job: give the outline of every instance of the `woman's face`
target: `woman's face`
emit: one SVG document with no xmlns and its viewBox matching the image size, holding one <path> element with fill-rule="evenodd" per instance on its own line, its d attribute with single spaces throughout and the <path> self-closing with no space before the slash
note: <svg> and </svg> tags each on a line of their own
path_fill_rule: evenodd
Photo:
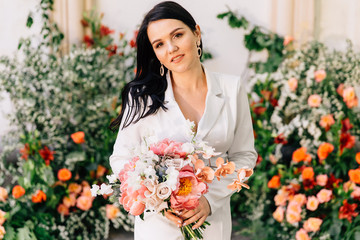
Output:
<svg viewBox="0 0 360 240">
<path fill-rule="evenodd" d="M 180 73 L 185 72 L 196 66 L 200 63 L 196 44 L 201 38 L 199 25 L 196 25 L 196 31 L 193 32 L 188 26 L 181 21 L 173 19 L 164 19 L 156 21 L 150 23 L 147 30 L 148 37 L 155 53 L 158 59 L 165 67 L 174 72 Z"/>
</svg>

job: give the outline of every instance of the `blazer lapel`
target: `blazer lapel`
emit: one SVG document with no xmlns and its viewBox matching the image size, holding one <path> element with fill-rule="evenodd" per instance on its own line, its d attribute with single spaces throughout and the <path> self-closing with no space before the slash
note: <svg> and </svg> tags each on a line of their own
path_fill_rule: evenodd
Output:
<svg viewBox="0 0 360 240">
<path fill-rule="evenodd" d="M 203 139 L 208 133 L 212 128 L 216 121 L 224 105 L 224 97 L 222 91 L 218 82 L 217 76 L 208 71 L 204 67 L 207 80 L 208 88 L 208 93 L 204 113 L 199 123 L 198 130 L 196 136 L 199 139 Z"/>
</svg>

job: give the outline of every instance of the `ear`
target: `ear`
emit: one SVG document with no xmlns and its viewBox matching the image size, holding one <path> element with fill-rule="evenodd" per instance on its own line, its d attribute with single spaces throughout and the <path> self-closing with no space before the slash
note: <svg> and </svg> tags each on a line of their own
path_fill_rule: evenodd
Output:
<svg viewBox="0 0 360 240">
<path fill-rule="evenodd" d="M 195 29 L 194 33 L 199 39 L 200 41 L 201 37 L 201 33 L 200 26 L 198 25 L 195 26 L 196 30 Z"/>
</svg>

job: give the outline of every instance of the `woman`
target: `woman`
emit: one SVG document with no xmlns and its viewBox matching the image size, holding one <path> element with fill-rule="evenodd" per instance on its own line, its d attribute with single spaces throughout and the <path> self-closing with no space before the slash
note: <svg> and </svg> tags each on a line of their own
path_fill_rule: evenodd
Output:
<svg viewBox="0 0 360 240">
<path fill-rule="evenodd" d="M 239 77 L 212 73 L 202 66 L 200 60 L 202 52 L 202 45 L 200 28 L 189 13 L 177 3 L 167 1 L 156 5 L 145 17 L 140 27 L 137 38 L 137 69 L 135 79 L 126 85 L 122 94 L 122 110 L 118 118 L 111 124 L 111 128 L 120 128 L 110 161 L 113 171 L 118 174 L 125 163 L 131 157 L 130 150 L 141 142 L 142 137 L 151 131 L 160 139 L 168 138 L 172 140 L 183 142 L 189 141 L 185 133 L 188 127 L 187 119 L 195 123 L 196 137 L 209 143 L 218 152 L 222 152 L 221 156 L 235 162 L 237 168 L 245 167 L 254 168 L 257 156 L 254 147 L 253 131 L 247 97 Z M 226 240 L 231 238 L 230 196 L 232 192 L 225 187 L 232 181 L 232 175 L 220 181 L 215 180 L 209 187 L 208 193 L 201 197 L 199 205 L 196 209 L 182 212 L 177 214 L 168 212 L 164 215 L 153 213 L 145 213 L 144 221 L 136 216 L 135 225 L 135 240 L 163 239 L 168 240 L 182 238 L 179 226 L 198 221 L 194 227 L 199 227 L 206 219 L 211 225 L 204 231 L 204 240 Z M 216 163 L 212 158 L 212 167 Z"/>
</svg>

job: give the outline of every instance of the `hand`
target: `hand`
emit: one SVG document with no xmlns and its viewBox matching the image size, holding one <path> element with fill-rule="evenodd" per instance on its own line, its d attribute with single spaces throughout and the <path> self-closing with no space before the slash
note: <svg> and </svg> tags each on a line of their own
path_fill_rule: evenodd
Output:
<svg viewBox="0 0 360 240">
<path fill-rule="evenodd" d="M 199 221 L 191 228 L 194 229 L 199 228 L 205 221 L 211 211 L 210 206 L 207 200 L 204 196 L 201 196 L 199 200 L 199 206 L 192 210 L 186 210 L 181 213 L 180 217 L 185 220 L 183 224 L 183 226 L 190 224 L 196 221 Z"/>
<path fill-rule="evenodd" d="M 183 223 L 183 222 L 182 218 L 181 218 L 173 212 L 169 210 L 165 212 L 165 217 L 169 219 L 169 220 L 173 222 L 179 227 L 181 227 Z"/>
</svg>

